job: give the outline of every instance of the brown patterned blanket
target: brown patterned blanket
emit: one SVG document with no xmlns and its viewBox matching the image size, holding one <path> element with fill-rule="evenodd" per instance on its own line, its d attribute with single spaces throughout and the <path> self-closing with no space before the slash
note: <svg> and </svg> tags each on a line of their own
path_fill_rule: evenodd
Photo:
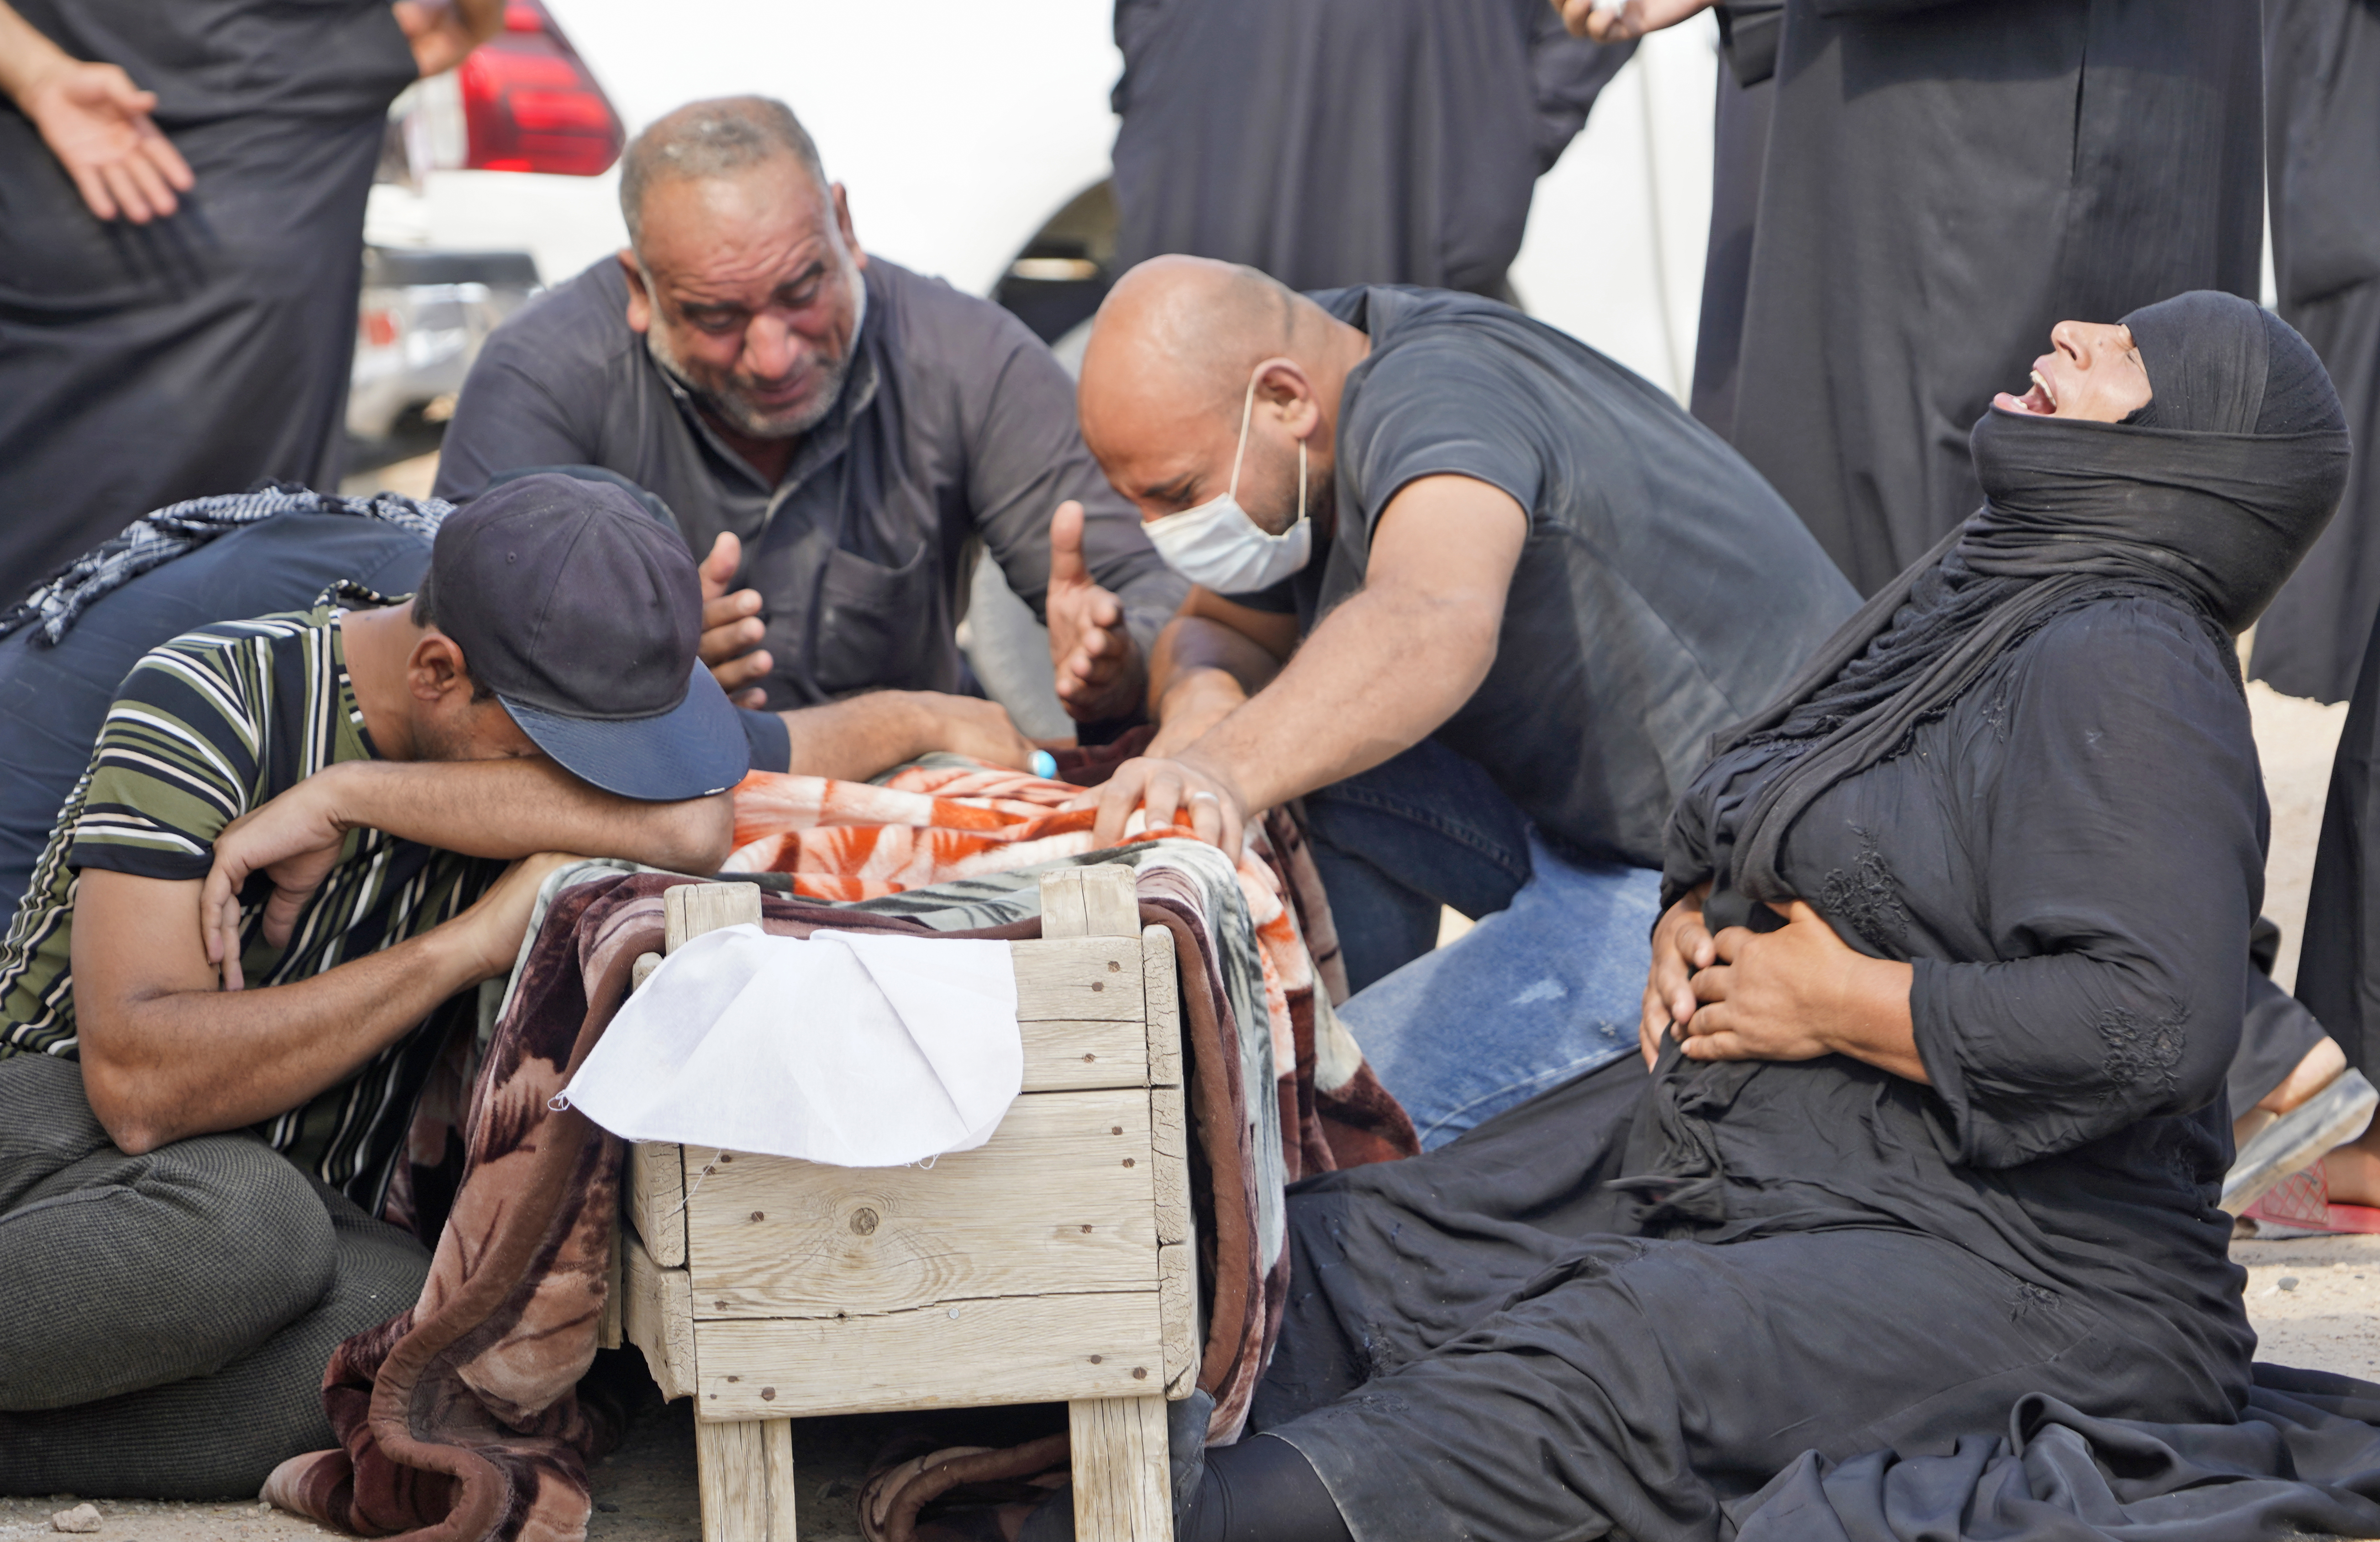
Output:
<svg viewBox="0 0 2380 1542">
<path fill-rule="evenodd" d="M 634 959 L 662 945 L 662 891 L 692 879 L 580 868 L 561 874 L 591 880 L 554 891 L 471 1087 L 462 1181 L 436 1246 L 431 1276 L 416 1306 L 342 1345 L 324 1373 L 324 1400 L 342 1447 L 293 1459 L 273 1473 L 264 1494 L 276 1504 L 350 1533 L 452 1542 L 562 1542 L 584 1536 L 589 1506 L 585 1463 L 618 1437 L 618 1411 L 578 1388 L 598 1347 L 618 1209 L 622 1146 L 574 1110 L 551 1106 L 625 997 Z M 1281 1233 L 1281 1185 L 1305 1172 L 1411 1153 L 1411 1124 L 1364 1066 L 1335 1068 L 1326 1095 L 1315 1094 L 1315 1016 L 1330 1009 L 1310 986 L 1287 1003 L 1295 1038 L 1293 1067 L 1272 1066 L 1275 1039 L 1244 912 L 1232 914 L 1235 885 L 1219 854 L 1165 841 L 1134 851 L 1144 924 L 1165 924 L 1175 935 L 1199 1161 L 1193 1172 L 1210 1328 L 1198 1383 L 1218 1403 L 1209 1436 L 1235 1439 L 1278 1329 L 1289 1266 Z M 768 897 L 762 924 L 771 932 L 803 937 L 820 926 L 997 939 L 1038 936 L 1038 890 L 1029 875 L 1011 873 L 1004 901 L 978 880 L 939 915 L 923 891 L 900 896 L 903 913 Z M 1250 1096 L 1254 1066 L 1274 1075 L 1273 1097 Z"/>
</svg>

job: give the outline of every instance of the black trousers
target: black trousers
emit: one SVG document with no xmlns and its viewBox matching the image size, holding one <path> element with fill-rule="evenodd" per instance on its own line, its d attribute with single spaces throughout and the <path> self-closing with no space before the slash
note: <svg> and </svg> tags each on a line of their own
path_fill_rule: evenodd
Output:
<svg viewBox="0 0 2380 1542">
<path fill-rule="evenodd" d="M 335 1443 L 319 1395 L 324 1365 L 340 1341 L 414 1304 L 430 1256 L 411 1235 L 377 1220 L 245 1132 L 186 1139 L 137 1158 L 118 1150 L 88 1106 L 78 1065 L 46 1056 L 0 1058 L 0 1493 L 191 1499 L 252 1495 L 281 1459 Z"/>
</svg>

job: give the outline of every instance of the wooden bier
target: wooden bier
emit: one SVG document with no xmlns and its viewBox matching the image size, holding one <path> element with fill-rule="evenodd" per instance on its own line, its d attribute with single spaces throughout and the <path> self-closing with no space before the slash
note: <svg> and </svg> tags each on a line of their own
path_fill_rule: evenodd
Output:
<svg viewBox="0 0 2380 1542">
<path fill-rule="evenodd" d="M 1023 1091 L 986 1146 L 915 1168 L 845 1169 L 734 1151 L 650 1143 L 634 1145 L 623 1205 L 632 1230 L 621 1246 L 619 1334 L 641 1348 L 665 1396 L 695 1396 L 704 1542 L 795 1542 L 791 1417 L 1055 1401 L 1069 1402 L 1076 1535 L 1086 1542 L 1172 1542 L 1165 1402 L 1194 1390 L 1200 1348 L 1178 983 L 1172 932 L 1141 925 L 1132 869 L 1106 864 L 1042 877 L 1043 938 L 1012 943 L 1024 1053 Z M 759 919 L 760 891 L 749 884 L 695 884 L 664 892 L 667 949 L 715 928 Z"/>
</svg>

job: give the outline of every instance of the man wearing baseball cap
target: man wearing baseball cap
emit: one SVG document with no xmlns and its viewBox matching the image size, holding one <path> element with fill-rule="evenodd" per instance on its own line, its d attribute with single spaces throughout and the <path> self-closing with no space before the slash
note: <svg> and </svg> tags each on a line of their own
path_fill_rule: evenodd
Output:
<svg viewBox="0 0 2380 1542">
<path fill-rule="evenodd" d="M 410 1233 L 374 1219 L 402 1165 L 415 1097 L 480 984 L 510 971 L 540 880 L 571 852 L 710 872 L 729 849 L 728 789 L 748 764 L 745 731 L 698 657 L 700 585 L 686 547 L 618 489 L 553 475 L 506 482 L 445 521 L 412 604 L 339 586 L 310 610 L 200 627 L 149 653 L 126 678 L 0 950 L 0 1492 L 200 1497 L 252 1492 L 276 1461 L 328 1440 L 318 1382 L 333 1346 L 414 1301 L 429 1256 Z"/>
</svg>

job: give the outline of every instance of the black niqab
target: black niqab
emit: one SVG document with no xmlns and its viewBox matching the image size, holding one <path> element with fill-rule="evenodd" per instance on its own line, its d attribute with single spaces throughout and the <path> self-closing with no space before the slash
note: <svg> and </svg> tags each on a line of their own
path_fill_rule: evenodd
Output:
<svg viewBox="0 0 2380 1542">
<path fill-rule="evenodd" d="M 1779 702 L 1718 742 L 1716 757 L 1740 762 L 1701 786 L 1727 787 L 1759 761 L 1790 761 L 1781 773 L 1758 776 L 1748 807 L 1696 809 L 1692 793 L 1679 816 L 1708 819 L 1716 869 L 1711 920 L 1721 925 L 1752 921 L 1750 902 L 1793 898 L 1778 876 L 1779 851 L 1796 817 L 1829 787 L 1895 753 L 1917 723 L 1940 714 L 2014 643 L 2076 607 L 2115 594 L 2163 589 L 2232 637 L 2254 621 L 2328 522 L 2344 484 L 2350 450 L 2336 392 L 2308 346 L 2272 314 L 2228 294 L 2198 290 L 2126 316 L 2152 383 L 2149 420 L 2114 424 L 1987 410 L 1970 436 L 1985 506 L 1844 625 Z M 1670 871 L 1665 905 L 1705 876 Z"/>
</svg>

